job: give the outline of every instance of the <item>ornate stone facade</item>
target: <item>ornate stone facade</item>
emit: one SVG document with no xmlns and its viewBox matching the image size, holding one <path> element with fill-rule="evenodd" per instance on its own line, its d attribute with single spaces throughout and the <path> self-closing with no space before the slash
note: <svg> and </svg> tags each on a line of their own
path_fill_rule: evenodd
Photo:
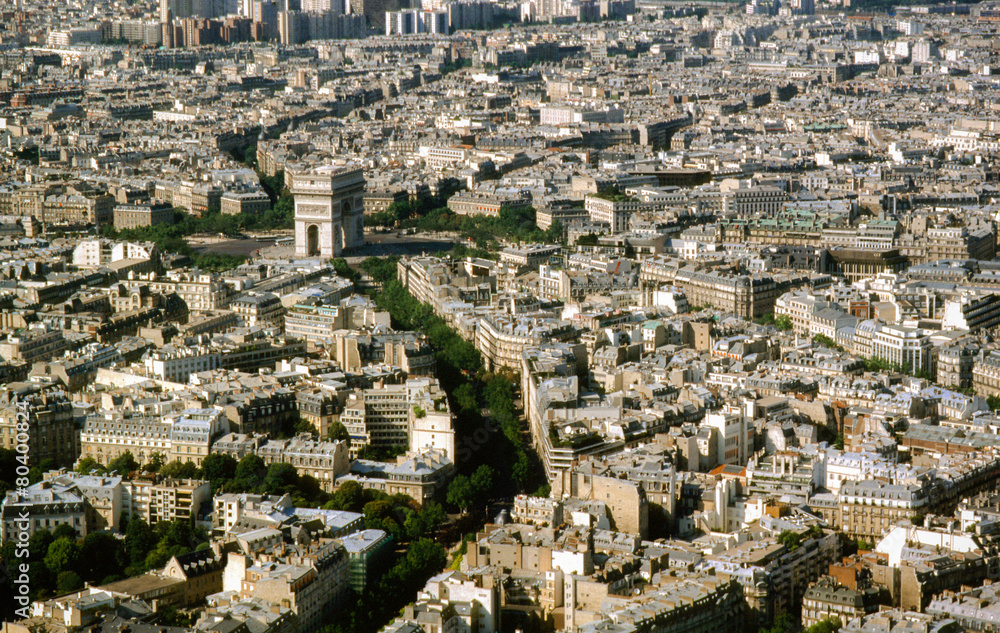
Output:
<svg viewBox="0 0 1000 633">
<path fill-rule="evenodd" d="M 290 190 L 294 197 L 295 205 L 295 234 L 296 256 L 329 258 L 341 255 L 346 250 L 364 245 L 363 222 L 363 200 L 365 181 L 362 169 L 353 167 L 334 167 L 330 166 L 308 172 L 291 174 Z"/>
</svg>

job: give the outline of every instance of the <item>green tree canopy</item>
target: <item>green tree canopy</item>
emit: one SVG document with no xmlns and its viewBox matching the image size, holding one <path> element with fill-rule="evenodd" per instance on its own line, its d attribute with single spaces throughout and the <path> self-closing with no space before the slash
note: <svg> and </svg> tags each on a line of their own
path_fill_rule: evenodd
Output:
<svg viewBox="0 0 1000 633">
<path fill-rule="evenodd" d="M 348 442 L 348 448 L 350 445 L 350 434 L 344 425 L 339 421 L 332 422 L 328 431 L 328 439 L 331 441 L 344 441 Z"/>
<path fill-rule="evenodd" d="M 496 474 L 493 468 L 485 464 L 481 464 L 474 472 L 470 478 L 470 483 L 474 491 L 476 503 L 481 505 L 487 501 L 492 493 L 494 487 Z"/>
<path fill-rule="evenodd" d="M 154 452 L 151 456 L 150 460 L 147 464 L 143 466 L 143 470 L 147 472 L 159 472 L 165 463 L 165 456 L 159 452 Z"/>
<path fill-rule="evenodd" d="M 131 451 L 126 451 L 118 457 L 109 462 L 107 469 L 108 472 L 116 472 L 120 475 L 127 475 L 138 469 L 139 465 L 136 461 Z"/>
<path fill-rule="evenodd" d="M 198 467 L 190 460 L 183 462 L 179 460 L 174 460 L 161 467 L 159 472 L 163 477 L 167 477 L 181 479 L 191 479 L 199 477 L 201 473 Z"/>
<path fill-rule="evenodd" d="M 362 486 L 356 481 L 347 481 L 338 487 L 331 500 L 327 503 L 326 508 L 355 512 L 361 512 L 365 503 L 365 492 Z"/>
<path fill-rule="evenodd" d="M 263 482 L 263 489 L 268 494 L 275 494 L 283 492 L 287 488 L 294 488 L 298 480 L 298 473 L 293 465 L 286 463 L 274 463 L 268 469 Z"/>
<path fill-rule="evenodd" d="M 820 621 L 805 629 L 804 629 L 803 633 L 836 633 L 842 626 L 842 622 L 840 618 L 834 617 Z"/>
<path fill-rule="evenodd" d="M 216 453 L 211 453 L 203 459 L 201 467 L 203 477 L 208 481 L 212 482 L 213 490 L 217 489 L 216 484 L 219 481 L 219 488 L 224 483 L 234 478 L 237 470 L 237 462 L 231 455 Z"/>
<path fill-rule="evenodd" d="M 109 532 L 99 531 L 89 533 L 83 540 L 81 547 L 81 554 L 83 562 L 83 575 L 92 582 L 97 583 L 109 576 L 120 572 L 126 566 L 125 547 L 124 542 Z"/>
<path fill-rule="evenodd" d="M 388 257 L 376 257 L 372 256 L 362 261 L 358 266 L 366 272 L 377 282 L 382 284 L 396 280 L 398 257 L 394 256 Z"/>
<path fill-rule="evenodd" d="M 105 469 L 92 457 L 87 457 L 82 459 L 81 459 L 77 467 L 77 472 L 81 474 L 100 473 Z"/>
<path fill-rule="evenodd" d="M 67 538 L 72 540 L 76 540 L 78 536 L 77 530 L 68 523 L 62 523 L 53 529 L 53 535 L 54 539 Z"/>
<path fill-rule="evenodd" d="M 467 512 L 476 503 L 476 494 L 475 489 L 468 476 L 463 475 L 457 475 L 450 483 L 447 489 L 446 499 L 448 503 L 457 507 L 463 512 Z"/>
<path fill-rule="evenodd" d="M 254 454 L 248 454 L 241 459 L 237 466 L 233 483 L 242 491 L 251 492 L 256 490 L 262 485 L 267 472 L 267 468 L 262 459 L 258 456 Z"/>
<path fill-rule="evenodd" d="M 146 521 L 139 517 L 133 517 L 129 522 L 126 534 L 126 550 L 128 558 L 133 565 L 143 564 L 149 552 L 155 547 L 156 543 L 152 530 Z"/>
<path fill-rule="evenodd" d="M 45 565 L 53 574 L 57 575 L 65 571 L 77 571 L 81 560 L 81 550 L 76 541 L 66 537 L 62 537 L 53 541 L 49 547 L 44 560 Z"/>
<path fill-rule="evenodd" d="M 65 571 L 58 574 L 56 585 L 56 594 L 61 595 L 70 593 L 81 590 L 84 585 L 82 578 L 75 571 Z"/>
<path fill-rule="evenodd" d="M 29 539 L 28 547 L 29 551 L 29 558 L 32 560 L 40 560 L 44 558 L 48 551 L 49 547 L 55 539 L 51 532 L 45 529 L 34 532 Z"/>
</svg>

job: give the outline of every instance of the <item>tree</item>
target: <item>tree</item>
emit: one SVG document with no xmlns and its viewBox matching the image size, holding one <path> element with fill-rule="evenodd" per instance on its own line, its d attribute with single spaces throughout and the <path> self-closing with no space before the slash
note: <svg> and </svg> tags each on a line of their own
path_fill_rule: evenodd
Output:
<svg viewBox="0 0 1000 633">
<path fill-rule="evenodd" d="M 377 212 L 366 216 L 365 221 L 365 226 L 380 226 L 391 227 L 396 225 L 399 220 L 399 217 L 396 210 L 391 206 L 385 210 Z"/>
<path fill-rule="evenodd" d="M 119 456 L 108 463 L 107 472 L 115 472 L 121 475 L 127 475 L 138 469 L 139 465 L 130 451 L 126 451 Z"/>
<path fill-rule="evenodd" d="M 163 626 L 174 627 L 191 628 L 196 618 L 194 614 L 182 612 L 173 606 L 158 610 L 156 615 L 157 623 Z"/>
<path fill-rule="evenodd" d="M 280 170 L 272 176 L 268 176 L 258 173 L 258 175 L 261 185 L 271 200 L 272 204 L 276 202 L 282 194 L 284 190 L 284 171 Z"/>
<path fill-rule="evenodd" d="M 303 434 L 308 434 L 314 437 L 317 435 L 317 431 L 314 425 L 306 419 L 299 417 L 295 422 L 292 428 L 293 430 L 292 435 L 297 436 Z"/>
<path fill-rule="evenodd" d="M 427 578 L 441 570 L 447 562 L 447 556 L 443 546 L 429 539 L 424 538 L 413 542 L 408 550 L 405 558 L 406 563 L 415 579 L 416 588 L 423 586 Z"/>
<path fill-rule="evenodd" d="M 148 554 L 156 545 L 151 528 L 146 521 L 139 517 L 135 517 L 129 522 L 126 534 L 125 546 L 129 561 L 134 565 L 142 565 Z"/>
<path fill-rule="evenodd" d="M 18 454 L 13 449 L 0 448 L 0 498 L 4 497 L 6 492 L 15 488 L 16 484 L 18 460 Z"/>
<path fill-rule="evenodd" d="M 396 280 L 397 263 L 399 258 L 395 256 L 389 257 L 376 257 L 372 256 L 362 261 L 358 266 L 365 271 L 377 282 L 381 284 Z"/>
<path fill-rule="evenodd" d="M 989 408 L 993 411 L 1000 410 L 1000 396 L 994 395 L 989 395 L 986 400 Z"/>
<path fill-rule="evenodd" d="M 243 162 L 248 166 L 252 168 L 256 167 L 256 157 L 257 147 L 254 145 L 252 145 L 247 147 L 244 151 L 243 156 Z"/>
<path fill-rule="evenodd" d="M 464 513 L 476 503 L 476 494 L 475 489 L 469 478 L 464 475 L 457 475 L 450 483 L 447 490 L 446 499 L 449 504 L 456 506 Z"/>
<path fill-rule="evenodd" d="M 144 566 L 148 569 L 159 569 L 166 566 L 173 554 L 170 548 L 160 544 L 148 554 L 144 562 Z M 185 552 L 179 552 L 180 555 Z"/>
<path fill-rule="evenodd" d="M 234 478 L 237 470 L 237 462 L 231 455 L 216 453 L 211 453 L 203 459 L 201 467 L 202 475 L 205 479 L 211 482 L 213 490 L 217 490 L 222 487 L 225 483 Z"/>
<path fill-rule="evenodd" d="M 555 220 L 545 232 L 545 243 L 558 244 L 564 242 L 564 228 L 562 222 L 559 220 Z"/>
<path fill-rule="evenodd" d="M 266 212 L 264 216 L 265 225 L 271 228 L 291 228 L 293 224 L 294 214 L 294 199 L 291 193 L 286 189 L 282 191 L 280 196 L 270 212 Z"/>
<path fill-rule="evenodd" d="M 344 425 L 339 421 L 334 421 L 330 426 L 328 433 L 328 439 L 331 441 L 344 441 L 348 442 L 348 447 L 349 449 L 351 437 L 348 431 Z"/>
<path fill-rule="evenodd" d="M 45 529 L 34 532 L 29 539 L 28 545 L 29 555 L 29 559 L 34 560 L 42 560 L 47 553 L 49 547 L 55 539 L 53 535 L 48 530 Z"/>
<path fill-rule="evenodd" d="M 804 536 L 792 530 L 783 530 L 778 536 L 776 540 L 783 545 L 790 551 L 793 551 L 798 548 Z"/>
<path fill-rule="evenodd" d="M 237 465 L 233 482 L 240 491 L 251 492 L 261 486 L 267 473 L 267 469 L 262 459 L 258 456 L 254 454 L 248 454 L 241 459 Z"/>
<path fill-rule="evenodd" d="M 151 457 L 150 461 L 143 467 L 143 471 L 148 472 L 159 472 L 165 461 L 165 456 L 159 452 L 154 452 Z"/>
<path fill-rule="evenodd" d="M 80 460 L 76 471 L 81 474 L 88 474 L 95 472 L 100 473 L 104 468 L 92 457 L 87 457 Z"/>
<path fill-rule="evenodd" d="M 347 481 L 340 486 L 335 492 L 333 498 L 323 507 L 326 509 L 333 509 L 345 511 L 357 512 L 361 511 L 365 503 L 365 492 L 362 486 L 356 481 Z"/>
<path fill-rule="evenodd" d="M 476 470 L 470 478 L 470 483 L 473 489 L 475 501 L 480 506 L 487 502 L 493 490 L 496 474 L 493 468 L 485 464 L 481 464 Z"/>
<path fill-rule="evenodd" d="M 328 497 L 317 479 L 311 475 L 303 474 L 298 476 L 296 483 L 294 485 L 293 503 L 297 506 L 311 506 L 316 502 L 324 500 Z"/>
<path fill-rule="evenodd" d="M 62 523 L 53 529 L 53 535 L 54 539 L 67 538 L 72 540 L 76 540 L 78 536 L 77 530 L 67 523 Z"/>
<path fill-rule="evenodd" d="M 790 615 L 786 612 L 781 612 L 774 620 L 771 627 L 767 629 L 762 629 L 761 633 L 790 633 L 795 628 L 794 623 Z"/>
<path fill-rule="evenodd" d="M 842 626 L 842 622 L 840 618 L 836 617 L 832 617 L 821 621 L 803 630 L 803 633 L 836 633 Z"/>
<path fill-rule="evenodd" d="M 511 477 L 517 484 L 519 489 L 523 489 L 530 476 L 531 467 L 529 458 L 524 450 L 519 450 L 511 470 Z"/>
<path fill-rule="evenodd" d="M 779 331 L 787 331 L 792 329 L 793 325 L 789 316 L 787 315 L 779 315 L 774 318 L 774 324 L 775 328 Z"/>
<path fill-rule="evenodd" d="M 287 488 L 294 488 L 298 479 L 298 474 L 296 468 L 290 464 L 286 463 L 274 463 L 268 469 L 265 477 L 263 481 L 263 490 L 268 494 L 275 494 L 283 491 Z"/>
<path fill-rule="evenodd" d="M 36 144 L 31 146 L 14 151 L 14 156 L 19 159 L 28 161 L 33 165 L 38 165 L 40 161 L 40 149 Z"/>
<path fill-rule="evenodd" d="M 80 576 L 75 571 L 65 571 L 58 574 L 56 584 L 56 591 L 57 595 L 62 595 L 74 592 L 83 588 L 84 584 Z"/>
<path fill-rule="evenodd" d="M 179 460 L 174 460 L 160 467 L 159 474 L 164 477 L 180 479 L 193 479 L 200 475 L 198 467 L 191 461 L 182 462 Z"/>
<path fill-rule="evenodd" d="M 39 482 L 43 479 L 43 471 L 38 466 L 34 466 L 29 469 L 28 473 L 28 477 L 29 485 L 33 485 Z"/>
<path fill-rule="evenodd" d="M 90 532 L 83 540 L 81 547 L 81 555 L 83 563 L 83 575 L 92 582 L 99 582 L 105 578 L 120 571 L 125 565 L 124 545 L 123 541 L 108 532 Z"/>
<path fill-rule="evenodd" d="M 821 334 L 817 334 L 812 338 L 813 342 L 828 348 L 834 348 L 839 347 L 834 340 L 825 335 Z"/>
<path fill-rule="evenodd" d="M 416 512 L 409 512 L 403 526 L 407 537 L 414 540 L 427 536 L 433 536 L 439 526 L 447 520 L 447 515 L 443 507 L 438 503 L 432 500 L 427 502 L 421 510 Z"/>
<path fill-rule="evenodd" d="M 355 283 L 359 282 L 361 277 L 359 273 L 351 267 L 344 258 L 331 258 L 330 263 L 333 267 L 336 274 L 341 277 L 349 280 Z"/>
<path fill-rule="evenodd" d="M 475 390 L 469 382 L 464 382 L 451 392 L 452 398 L 454 402 L 456 413 L 463 415 L 470 415 L 478 413 L 479 408 Z"/>
<path fill-rule="evenodd" d="M 65 571 L 76 571 L 80 563 L 81 557 L 80 546 L 73 540 L 69 538 L 63 537 L 52 542 L 44 559 L 44 563 L 51 573 L 57 575 Z"/>
<path fill-rule="evenodd" d="M 187 551 L 195 546 L 195 536 L 190 521 L 177 520 L 167 523 L 166 532 L 159 543 L 168 547 L 179 547 Z M 162 526 L 162 523 L 157 526 Z"/>
<path fill-rule="evenodd" d="M 385 531 L 398 541 L 404 536 L 404 528 L 398 520 L 396 512 L 396 507 L 392 500 L 388 498 L 383 498 L 368 502 L 364 505 L 363 512 L 365 519 L 365 524 L 368 529 L 380 529 Z"/>
</svg>

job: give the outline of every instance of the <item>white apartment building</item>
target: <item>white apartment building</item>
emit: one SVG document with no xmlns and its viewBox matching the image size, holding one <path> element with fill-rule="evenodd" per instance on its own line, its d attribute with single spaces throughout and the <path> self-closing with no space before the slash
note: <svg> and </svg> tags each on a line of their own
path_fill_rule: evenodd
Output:
<svg viewBox="0 0 1000 633">
<path fill-rule="evenodd" d="M 444 147 L 420 146 L 418 150 L 419 157 L 423 158 L 428 167 L 435 169 L 449 168 L 466 161 L 470 154 L 470 149 L 461 147 Z"/>
<path fill-rule="evenodd" d="M 74 248 L 73 252 L 72 261 L 73 265 L 83 267 L 96 267 L 111 261 L 111 241 L 99 238 L 97 239 L 83 240 Z"/>
<path fill-rule="evenodd" d="M 832 449 L 827 452 L 825 468 L 825 488 L 837 494 L 845 481 L 859 481 L 875 479 L 898 485 L 918 485 L 923 480 L 933 476 L 933 471 L 918 472 L 912 465 L 893 463 L 880 454 L 864 452 L 858 453 L 837 451 Z"/>
<path fill-rule="evenodd" d="M 876 49 L 854 51 L 854 63 L 861 65 L 875 64 L 876 65 L 880 64 L 883 60 L 883 56 L 880 50 Z"/>
<path fill-rule="evenodd" d="M 813 316 L 818 311 L 832 308 L 835 304 L 805 293 L 788 292 L 782 295 L 775 302 L 775 315 L 788 317 L 792 324 L 794 333 L 803 336 L 808 335 L 812 326 Z"/>
<path fill-rule="evenodd" d="M 731 411 L 710 412 L 706 417 L 703 426 L 715 429 L 717 438 L 716 449 L 716 463 L 745 466 L 754 450 L 754 427 L 748 416 L 739 410 Z"/>
<path fill-rule="evenodd" d="M 251 291 L 231 301 L 230 307 L 241 319 L 244 326 L 249 327 L 261 326 L 283 328 L 285 309 L 280 299 L 276 294 L 269 292 L 260 293 Z"/>
<path fill-rule="evenodd" d="M 115 242 L 101 238 L 83 240 L 73 249 L 73 265 L 83 267 L 97 267 L 125 259 L 153 259 L 159 255 L 156 246 L 151 243 L 123 242 Z"/>
<path fill-rule="evenodd" d="M 448 605 L 475 605 L 475 609 L 462 610 L 463 614 L 468 612 L 468 617 L 475 617 L 476 621 L 467 623 L 470 627 L 466 630 L 487 633 L 499 630 L 500 606 L 499 589 L 495 586 L 486 588 L 480 587 L 461 572 L 455 571 L 445 571 L 429 579 L 423 590 L 418 592 L 416 604 L 432 604 L 444 607 Z"/>
<path fill-rule="evenodd" d="M 8 335 L 5 340 L 0 340 L 0 358 L 7 361 L 22 361 L 27 363 L 48 360 L 60 354 L 69 346 L 61 330 L 52 329 L 44 323 L 30 324 L 26 330 L 16 331 Z"/>
<path fill-rule="evenodd" d="M 383 385 L 350 394 L 340 419 L 351 436 L 351 452 L 354 457 L 363 445 L 370 444 L 374 446 L 391 447 L 403 446 L 413 450 L 432 448 L 443 450 L 449 459 L 455 460 L 455 440 L 453 420 L 445 395 L 436 379 L 428 377 L 409 378 L 405 384 L 393 385 Z"/>
<path fill-rule="evenodd" d="M 587 123 L 624 123 L 624 112 L 621 108 L 616 106 L 601 108 L 589 108 L 563 104 L 548 104 L 540 108 L 540 125 L 555 125 L 553 126 Z"/>
<path fill-rule="evenodd" d="M 788 194 L 777 187 L 771 186 L 757 186 L 753 187 L 745 187 L 731 188 L 723 192 L 723 208 L 726 213 L 734 213 L 738 216 L 744 216 L 752 214 L 773 214 L 778 212 L 789 199 Z"/>
<path fill-rule="evenodd" d="M 208 273 L 180 272 L 172 271 L 163 276 L 159 276 L 154 273 L 146 275 L 137 275 L 135 279 L 125 282 L 131 291 L 135 286 L 148 285 L 151 292 L 164 294 L 177 293 L 185 302 L 191 312 L 226 309 L 236 292 L 217 275 Z"/>
<path fill-rule="evenodd" d="M 983 329 L 993 329 L 1000 324 L 1000 296 L 992 293 L 986 294 L 966 294 L 946 299 L 942 321 L 942 330 L 948 330 L 965 329 L 973 332 Z"/>
<path fill-rule="evenodd" d="M 310 342 L 317 342 L 333 339 L 335 332 L 346 327 L 346 315 L 344 309 L 338 306 L 315 306 L 298 304 L 288 309 L 284 316 L 285 331 L 288 336 L 303 339 Z"/>
<path fill-rule="evenodd" d="M 46 42 L 48 46 L 55 47 L 65 47 L 80 44 L 100 44 L 102 39 L 101 29 L 97 28 L 73 28 L 68 30 L 56 31 L 51 31 L 48 35 Z"/>
<path fill-rule="evenodd" d="M 406 9 L 398 11 L 387 11 L 385 15 L 386 36 L 426 33 L 441 35 L 448 35 L 450 31 L 450 24 L 447 10 L 436 10 Z"/>
<path fill-rule="evenodd" d="M 925 332 L 918 328 L 895 325 L 879 325 L 873 333 L 871 340 L 871 357 L 884 359 L 890 362 L 909 367 L 914 371 L 932 371 L 931 363 L 932 359 L 931 351 L 932 345 L 929 338 Z"/>
<path fill-rule="evenodd" d="M 646 209 L 649 205 L 635 198 L 616 201 L 608 200 L 601 197 L 588 195 L 585 198 L 584 207 L 591 221 L 609 224 L 612 233 L 621 233 L 628 229 L 629 220 L 633 214 Z"/>
<path fill-rule="evenodd" d="M 156 379 L 183 384 L 187 382 L 191 374 L 220 368 L 222 364 L 222 357 L 219 352 L 211 351 L 201 346 L 191 347 L 183 347 L 165 346 L 158 350 L 152 350 L 145 356 L 144 363 L 147 375 Z"/>
<path fill-rule="evenodd" d="M 982 154 L 1000 152 L 1000 135 L 994 130 L 982 131 L 978 130 L 952 129 L 948 136 L 938 135 L 930 142 L 931 147 L 953 146 L 956 151 Z"/>
</svg>

